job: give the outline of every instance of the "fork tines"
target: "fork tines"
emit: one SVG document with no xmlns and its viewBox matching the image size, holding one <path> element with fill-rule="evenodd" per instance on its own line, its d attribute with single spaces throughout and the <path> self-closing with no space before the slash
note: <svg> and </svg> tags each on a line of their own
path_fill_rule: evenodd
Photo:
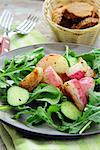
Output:
<svg viewBox="0 0 100 150">
<path fill-rule="evenodd" d="M 4 10 L 1 16 L 0 17 L 0 26 L 5 30 L 9 31 L 13 20 L 13 16 L 12 15 L 8 10 Z"/>
<path fill-rule="evenodd" d="M 32 29 L 33 28 L 34 28 L 36 24 L 39 19 L 39 17 L 35 16 L 30 14 L 27 18 L 28 19 L 24 19 L 26 20 L 16 28 L 17 32 L 19 31 L 20 32 L 23 34 L 25 34 L 29 33 Z"/>
</svg>

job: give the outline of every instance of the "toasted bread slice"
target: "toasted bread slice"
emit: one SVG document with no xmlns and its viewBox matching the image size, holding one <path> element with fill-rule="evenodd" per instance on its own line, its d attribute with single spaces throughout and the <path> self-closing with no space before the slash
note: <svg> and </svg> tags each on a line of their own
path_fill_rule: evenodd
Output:
<svg viewBox="0 0 100 150">
<path fill-rule="evenodd" d="M 75 29 L 83 29 L 87 28 L 92 27 L 98 24 L 99 20 L 100 19 L 96 18 L 95 18 L 90 17 L 86 18 L 80 22 L 76 25 L 74 25 L 70 28 Z"/>
<path fill-rule="evenodd" d="M 71 20 L 75 19 L 80 18 L 85 18 L 91 16 L 92 16 L 94 9 L 94 7 L 88 3 L 84 2 L 74 2 L 72 3 L 68 3 L 70 4 L 66 5 L 66 13 L 64 13 L 65 15 L 68 19 L 73 19 Z"/>
<path fill-rule="evenodd" d="M 61 6 L 63 7 L 59 7 L 53 10 L 52 13 L 52 21 L 58 24 L 60 24 L 61 20 L 62 20 L 63 14 L 65 10 L 65 6 Z"/>
</svg>

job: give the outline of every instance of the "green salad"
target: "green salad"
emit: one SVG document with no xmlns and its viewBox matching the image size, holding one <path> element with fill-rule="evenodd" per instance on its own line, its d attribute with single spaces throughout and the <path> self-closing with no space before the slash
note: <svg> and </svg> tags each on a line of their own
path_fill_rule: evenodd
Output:
<svg viewBox="0 0 100 150">
<path fill-rule="evenodd" d="M 74 134 L 78 133 L 81 134 L 86 130 L 90 128 L 95 124 L 100 124 L 100 49 L 94 49 L 90 52 L 79 55 L 76 55 L 73 50 L 72 50 L 66 46 L 66 50 L 63 55 L 57 54 L 52 54 L 46 55 L 43 47 L 34 50 L 23 55 L 13 57 L 12 59 L 5 59 L 3 68 L 0 69 L 0 100 L 2 104 L 0 107 L 0 111 L 12 111 L 13 113 L 12 118 L 18 120 L 27 125 L 37 126 L 46 123 L 57 130 L 68 133 Z"/>
</svg>

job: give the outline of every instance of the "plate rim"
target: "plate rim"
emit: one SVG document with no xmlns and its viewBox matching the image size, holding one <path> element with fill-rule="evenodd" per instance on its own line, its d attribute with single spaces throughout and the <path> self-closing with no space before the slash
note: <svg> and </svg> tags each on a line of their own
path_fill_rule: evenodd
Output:
<svg viewBox="0 0 100 150">
<path fill-rule="evenodd" d="M 6 124 L 13 127 L 14 128 L 15 128 L 21 132 L 21 133 L 25 133 L 25 132 L 29 134 L 29 136 L 32 135 L 36 135 L 38 137 L 42 137 L 46 138 L 49 137 L 51 139 L 55 138 L 58 139 L 66 139 L 73 138 L 73 139 L 77 138 L 81 138 L 94 135 L 99 135 L 100 134 L 100 130 L 91 132 L 85 132 L 81 134 L 72 134 L 66 133 L 66 135 L 62 135 L 52 134 L 41 133 L 33 131 L 30 131 L 20 127 L 21 126 L 16 126 L 16 124 L 14 125 L 5 121 L 4 120 L 0 118 L 1 121 Z"/>
<path fill-rule="evenodd" d="M 97 45 L 97 47 L 92 45 L 88 45 L 77 43 L 61 42 L 44 42 L 46 43 L 34 44 L 25 46 L 18 48 L 16 48 L 12 50 L 7 52 L 7 53 L 11 53 L 18 50 L 30 47 L 32 47 L 40 45 L 47 45 L 51 44 L 49 45 L 56 44 L 63 44 L 67 45 L 67 44 L 71 45 L 75 46 L 74 45 L 86 47 L 94 49 L 95 48 L 99 48 Z M 7 54 L 5 53 L 4 53 L 0 55 L 1 58 L 3 56 Z"/>
</svg>

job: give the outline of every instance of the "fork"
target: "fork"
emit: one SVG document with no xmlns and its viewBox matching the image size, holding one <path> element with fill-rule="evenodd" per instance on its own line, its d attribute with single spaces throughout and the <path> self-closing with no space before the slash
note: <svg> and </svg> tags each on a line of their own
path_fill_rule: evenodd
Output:
<svg viewBox="0 0 100 150">
<path fill-rule="evenodd" d="M 15 27 L 17 28 L 13 31 L 9 32 L 8 36 L 11 38 L 13 34 L 14 35 L 20 33 L 20 34 L 25 35 L 27 35 L 30 31 L 31 33 L 31 30 L 35 27 L 37 22 L 38 22 L 39 18 L 40 17 L 36 16 L 30 14 L 18 27 Z"/>
<path fill-rule="evenodd" d="M 12 20 L 13 22 L 13 17 L 11 13 L 9 11 L 5 10 L 2 14 L 0 18 L 0 25 L 4 30 L 5 31 L 2 37 L 0 37 L 0 53 L 8 51 L 8 50 L 10 46 L 10 41 L 8 35 L 9 32 L 11 28 Z"/>
<path fill-rule="evenodd" d="M 0 25 L 4 30 L 5 31 L 4 36 L 8 36 L 8 34 L 11 28 L 12 20 L 13 22 L 13 17 L 11 13 L 7 10 L 4 10 L 0 18 Z"/>
<path fill-rule="evenodd" d="M 36 16 L 30 14 L 27 18 L 28 19 L 26 19 L 17 27 L 16 28 L 14 31 L 11 31 L 9 28 L 6 33 L 6 37 L 10 37 L 8 38 L 10 39 L 7 38 L 9 40 L 7 42 L 9 43 L 11 37 L 13 37 L 11 36 L 19 33 L 25 35 L 29 33 L 36 25 L 37 21 L 38 23 L 39 18 L 40 17 Z M 3 24 L 2 26 L 2 22 L 0 22 L 1 27 L 4 29 L 6 29 L 5 26 L 7 26 Z M 2 19 L 4 17 L 1 17 L 5 15 L 3 15 L 0 17 L 2 21 Z M 6 50 L 8 47 L 9 49 L 9 45 L 8 43 Z"/>
</svg>

